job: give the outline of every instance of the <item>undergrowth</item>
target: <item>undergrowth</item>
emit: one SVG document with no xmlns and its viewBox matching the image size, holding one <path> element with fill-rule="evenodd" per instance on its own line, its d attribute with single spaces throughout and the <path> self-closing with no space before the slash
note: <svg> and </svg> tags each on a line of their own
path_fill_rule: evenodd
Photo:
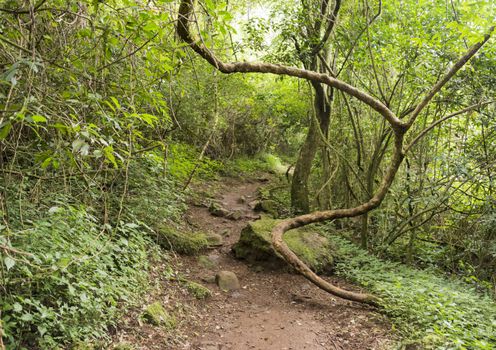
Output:
<svg viewBox="0 0 496 350">
<path fill-rule="evenodd" d="M 361 285 L 382 299 L 382 306 L 405 341 L 419 343 L 422 349 L 496 349 L 496 303 L 488 296 L 479 293 L 462 282 L 445 278 L 427 270 L 417 270 L 398 263 L 381 260 L 369 254 L 343 238 L 331 234 L 331 239 L 337 249 L 336 262 L 337 273 L 342 276 Z"/>
<path fill-rule="evenodd" d="M 89 178 L 72 178 L 68 181 L 52 181 L 49 177 L 60 178 L 58 174 L 43 174 L 47 180 L 39 181 L 40 175 L 18 179 L 14 177 L 1 182 L 0 190 L 9 197 L 11 204 L 3 215 L 8 219 L 8 225 L 0 225 L 0 290 L 1 324 L 0 331 L 7 349 L 44 349 L 71 348 L 78 344 L 100 344 L 108 339 L 109 329 L 119 321 L 119 317 L 147 291 L 149 266 L 152 259 L 166 257 L 160 250 L 156 240 L 158 234 L 164 225 L 179 222 L 186 208 L 182 184 L 197 164 L 198 151 L 189 146 L 171 145 L 167 163 L 159 154 L 150 152 L 128 163 L 127 167 L 114 171 L 108 170 Z M 199 179 L 212 178 L 217 170 L 216 163 L 207 159 L 199 163 L 195 173 Z"/>
<path fill-rule="evenodd" d="M 21 249 L 25 254 L 3 255 L 4 264 L 1 271 L 3 297 L 1 301 L 3 330 L 8 349 L 52 349 L 79 341 L 88 341 L 105 338 L 108 327 L 116 323 L 123 307 L 133 303 L 140 292 L 146 289 L 147 283 L 148 257 L 156 251 L 147 235 L 143 235 L 144 226 L 132 223 L 121 223 L 114 229 L 107 227 L 102 229 L 97 220 L 85 207 L 51 207 L 43 219 L 34 222 L 31 227 L 4 235 L 1 244 Z"/>
<path fill-rule="evenodd" d="M 261 153 L 254 157 L 238 157 L 224 162 L 224 168 L 221 169 L 222 174 L 228 176 L 245 176 L 259 172 L 280 174 L 285 172 L 287 169 L 282 163 L 281 159 L 279 157 L 269 153 Z"/>
</svg>

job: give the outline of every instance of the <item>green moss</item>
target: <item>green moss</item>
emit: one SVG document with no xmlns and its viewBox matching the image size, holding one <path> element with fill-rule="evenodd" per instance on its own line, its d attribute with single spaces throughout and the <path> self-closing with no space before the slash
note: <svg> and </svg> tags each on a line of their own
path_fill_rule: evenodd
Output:
<svg viewBox="0 0 496 350">
<path fill-rule="evenodd" d="M 211 296 L 211 291 L 206 287 L 198 283 L 190 281 L 186 282 L 186 287 L 190 294 L 194 296 L 195 298 L 200 299 L 205 299 Z"/>
<path fill-rule="evenodd" d="M 206 234 L 197 232 L 187 232 L 181 231 L 171 226 L 165 224 L 158 227 L 156 241 L 162 248 L 174 251 L 183 254 L 195 254 L 209 246 L 208 236 Z"/>
<path fill-rule="evenodd" d="M 198 263 L 202 266 L 208 269 L 214 269 L 216 265 L 217 264 L 208 257 L 209 256 L 202 255 L 198 257 Z"/>
<path fill-rule="evenodd" d="M 160 302 L 154 302 L 146 307 L 141 317 L 147 322 L 153 325 L 158 326 L 162 326 L 168 329 L 174 329 L 176 326 L 176 319 L 165 310 Z"/>
<path fill-rule="evenodd" d="M 271 245 L 271 230 L 279 221 L 264 217 L 261 219 L 250 223 L 243 230 L 239 242 L 233 247 L 236 257 L 246 259 L 252 262 L 265 262 L 274 267 L 286 266 L 286 264 L 278 254 L 273 249 Z M 317 232 L 308 228 L 302 228 L 290 231 L 284 235 L 284 240 L 292 251 L 298 256 L 312 269 L 318 273 L 329 272 L 332 270 L 333 260 L 333 249 L 328 239 L 322 236 Z"/>
<path fill-rule="evenodd" d="M 208 232 L 210 233 L 205 234 L 206 239 L 209 245 L 212 246 L 221 246 L 223 243 L 223 238 L 221 235 L 214 233 Z"/>
<path fill-rule="evenodd" d="M 275 201 L 270 199 L 266 199 L 266 200 L 259 201 L 261 202 L 254 208 L 257 210 L 263 211 L 269 214 L 273 217 L 275 218 L 279 216 L 278 209 L 278 203 Z"/>
</svg>

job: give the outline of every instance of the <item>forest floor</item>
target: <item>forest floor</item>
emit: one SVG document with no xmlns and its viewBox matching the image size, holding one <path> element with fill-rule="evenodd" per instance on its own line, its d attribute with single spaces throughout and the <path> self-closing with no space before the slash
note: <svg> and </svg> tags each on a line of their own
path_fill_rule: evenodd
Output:
<svg viewBox="0 0 496 350">
<path fill-rule="evenodd" d="M 204 253 L 216 266 L 207 268 L 198 263 L 198 256 L 176 256 L 172 261 L 182 278 L 204 284 L 212 291 L 212 296 L 204 300 L 196 300 L 172 283 L 159 276 L 156 293 L 148 298 L 169 304 L 178 319 L 178 325 L 175 331 L 168 333 L 140 323 L 139 332 L 136 331 L 136 318 L 130 317 L 115 335 L 121 340 L 129 341 L 143 349 L 240 350 L 249 349 L 272 350 L 324 349 L 328 350 L 363 349 L 387 349 L 394 343 L 394 335 L 386 318 L 371 307 L 333 297 L 314 286 L 301 276 L 281 270 L 268 270 L 236 259 L 231 252 L 232 245 L 236 243 L 244 226 L 258 216 L 246 203 L 256 198 L 256 192 L 262 183 L 258 180 L 242 180 L 226 178 L 215 187 L 215 198 L 224 208 L 244 213 L 238 221 L 212 216 L 206 206 L 191 204 L 186 214 L 185 220 L 197 230 L 209 231 L 224 235 L 223 245 Z M 216 273 L 223 270 L 235 272 L 240 282 L 241 289 L 227 292 L 219 290 L 212 278 Z M 354 286 L 336 277 L 329 277 L 330 281 L 343 288 L 358 290 Z"/>
</svg>

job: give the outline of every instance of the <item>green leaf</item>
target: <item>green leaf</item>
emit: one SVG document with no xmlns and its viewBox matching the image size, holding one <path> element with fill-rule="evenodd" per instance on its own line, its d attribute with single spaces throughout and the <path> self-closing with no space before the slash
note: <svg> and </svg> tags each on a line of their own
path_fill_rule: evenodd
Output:
<svg viewBox="0 0 496 350">
<path fill-rule="evenodd" d="M 38 123 L 45 123 L 47 122 L 47 118 L 43 116 L 39 115 L 35 115 L 31 116 L 31 117 L 33 121 L 33 122 Z"/>
<path fill-rule="evenodd" d="M 10 257 L 8 256 L 4 258 L 4 262 L 7 269 L 8 272 L 16 263 L 16 261 Z"/>
<path fill-rule="evenodd" d="M 113 148 L 112 146 L 108 146 L 104 148 L 104 154 L 107 160 L 113 164 L 114 168 L 118 168 L 118 165 L 116 161 L 115 157 L 113 153 Z"/>
<path fill-rule="evenodd" d="M 120 104 L 116 98 L 112 96 L 111 98 L 110 96 L 110 98 L 114 104 L 117 108 L 117 109 L 121 109 L 121 105 Z"/>
<path fill-rule="evenodd" d="M 23 314 L 20 319 L 23 321 L 28 322 L 33 320 L 33 315 L 28 313 L 24 314 Z"/>
<path fill-rule="evenodd" d="M 5 139 L 8 135 L 12 127 L 12 123 L 9 121 L 3 125 L 0 129 L 0 140 L 1 140 Z"/>
<path fill-rule="evenodd" d="M 13 304 L 13 310 L 16 312 L 21 312 L 23 308 L 22 305 L 16 302 L 16 303 Z"/>
</svg>

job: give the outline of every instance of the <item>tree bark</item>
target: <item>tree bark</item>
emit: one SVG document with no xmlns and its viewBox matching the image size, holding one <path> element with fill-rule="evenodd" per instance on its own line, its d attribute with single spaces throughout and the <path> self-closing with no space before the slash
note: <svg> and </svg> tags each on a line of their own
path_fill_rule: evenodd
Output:
<svg viewBox="0 0 496 350">
<path fill-rule="evenodd" d="M 319 83 L 312 83 L 315 92 L 314 103 L 314 107 L 316 118 L 312 116 L 310 122 L 310 126 L 304 143 L 302 146 L 296 163 L 291 186 L 291 203 L 294 214 L 304 214 L 310 211 L 309 187 L 308 182 L 312 167 L 313 159 L 314 161 L 318 148 L 322 144 L 319 130 L 316 128 L 320 128 L 323 134 L 327 136 L 329 127 L 330 117 L 330 105 L 329 100 L 326 95 L 326 89 Z"/>
</svg>

